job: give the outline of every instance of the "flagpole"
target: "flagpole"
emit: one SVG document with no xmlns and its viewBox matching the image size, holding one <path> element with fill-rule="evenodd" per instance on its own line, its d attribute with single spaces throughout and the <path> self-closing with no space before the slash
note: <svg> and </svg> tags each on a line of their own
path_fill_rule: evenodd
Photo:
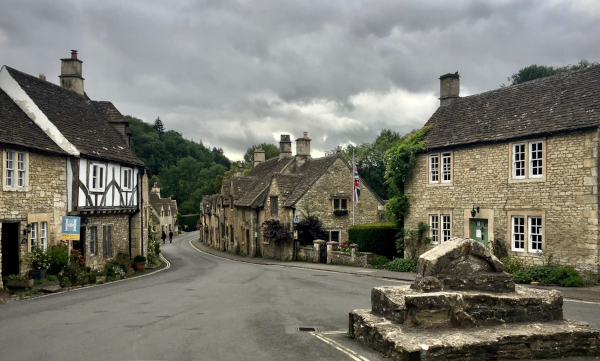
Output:
<svg viewBox="0 0 600 361">
<path fill-rule="evenodd" d="M 353 226 L 355 223 L 355 217 L 354 215 L 355 211 L 355 206 L 356 198 L 355 200 L 356 195 L 354 174 L 355 170 L 355 163 L 354 150 L 353 148 L 352 168 L 352 192 L 353 196 L 352 201 L 353 206 L 352 209 L 352 218 Z"/>
</svg>

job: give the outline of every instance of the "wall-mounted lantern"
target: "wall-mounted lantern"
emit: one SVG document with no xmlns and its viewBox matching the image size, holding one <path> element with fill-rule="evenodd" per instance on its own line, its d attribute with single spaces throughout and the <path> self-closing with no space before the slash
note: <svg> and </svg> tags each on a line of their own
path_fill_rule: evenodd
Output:
<svg viewBox="0 0 600 361">
<path fill-rule="evenodd" d="M 477 213 L 479 213 L 480 209 L 480 207 L 479 206 L 475 208 L 474 205 L 471 211 L 472 218 L 474 218 Z"/>
<path fill-rule="evenodd" d="M 30 223 L 26 225 L 26 230 L 23 231 L 24 235 L 26 235 L 30 233 L 31 233 L 31 231 L 33 227 L 34 226 Z"/>
</svg>

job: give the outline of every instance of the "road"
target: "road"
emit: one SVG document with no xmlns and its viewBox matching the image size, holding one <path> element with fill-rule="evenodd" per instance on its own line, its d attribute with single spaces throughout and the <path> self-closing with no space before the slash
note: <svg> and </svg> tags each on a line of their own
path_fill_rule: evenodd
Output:
<svg viewBox="0 0 600 361">
<path fill-rule="evenodd" d="M 176 237 L 174 243 L 163 246 L 163 254 L 170 261 L 171 267 L 153 275 L 45 297 L 0 305 L 0 359 L 6 360 L 281 360 L 383 360 L 380 356 L 344 337 L 347 327 L 349 310 L 370 307 L 370 289 L 378 285 L 396 285 L 400 283 L 365 276 L 361 277 L 320 271 L 233 262 L 201 253 L 190 246 L 189 240 L 198 236 L 195 232 Z M 565 301 L 565 315 L 570 318 L 587 321 L 594 327 L 600 328 L 600 304 Z M 298 331 L 298 327 L 316 327 L 325 333 L 319 337 L 312 333 Z"/>
</svg>

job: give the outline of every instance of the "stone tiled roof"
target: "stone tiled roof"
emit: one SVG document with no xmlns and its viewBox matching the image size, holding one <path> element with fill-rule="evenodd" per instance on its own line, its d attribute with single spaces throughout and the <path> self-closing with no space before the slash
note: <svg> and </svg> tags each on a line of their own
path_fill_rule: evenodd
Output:
<svg viewBox="0 0 600 361">
<path fill-rule="evenodd" d="M 342 157 L 337 154 L 314 159 L 309 159 L 301 166 L 295 170 L 294 174 L 300 174 L 303 176 L 294 189 L 284 204 L 284 206 L 291 206 L 295 204 L 310 188 L 321 176 L 335 161 L 337 159 Z"/>
<path fill-rule="evenodd" d="M 232 191 L 234 198 L 234 204 L 238 205 L 237 204 L 240 199 L 245 196 L 252 187 L 257 178 L 253 176 L 248 176 L 244 177 L 234 177 L 232 180 Z"/>
<path fill-rule="evenodd" d="M 43 131 L 26 115 L 4 91 L 0 89 L 0 143 L 7 145 L 17 146 L 60 154 L 67 154 Z"/>
<path fill-rule="evenodd" d="M 585 69 L 543 78 L 517 85 L 506 87 L 480 94 L 458 98 L 448 105 L 440 107 L 431 117 L 425 125 L 431 127 L 425 138 L 427 148 L 432 149 L 486 142 L 493 142 L 519 138 L 547 135 L 554 133 L 596 127 L 600 126 L 600 64 Z"/>
<path fill-rule="evenodd" d="M 158 211 L 162 205 L 164 211 L 171 207 L 171 211 L 174 212 L 177 210 L 177 205 L 176 201 L 171 199 L 171 197 L 166 198 L 162 198 L 156 193 L 151 193 L 150 196 L 149 201 L 152 207 Z"/>
<path fill-rule="evenodd" d="M 294 158 L 290 157 L 285 157 L 281 159 L 277 158 L 273 158 L 256 165 L 249 173 L 247 177 L 236 178 L 238 179 L 251 178 L 255 180 L 251 184 L 247 184 L 247 189 L 242 192 L 242 196 L 240 198 L 236 198 L 234 204 L 238 206 L 250 206 L 257 201 L 257 198 L 262 195 L 264 197 L 264 192 L 270 184 L 273 175 L 280 172 L 293 161 Z"/>
<path fill-rule="evenodd" d="M 99 110 L 90 99 L 51 83 L 10 68 L 6 67 L 12 77 L 65 137 L 71 143 L 83 154 L 93 157 L 118 161 L 138 165 L 143 165 L 142 161 L 138 159 L 122 137 L 107 120 L 103 112 Z"/>
<path fill-rule="evenodd" d="M 107 101 L 92 101 L 95 106 L 102 111 L 105 117 L 109 122 L 114 123 L 128 123 L 124 117 L 120 112 L 111 102 Z"/>
<path fill-rule="evenodd" d="M 221 192 L 224 196 L 228 196 L 231 195 L 231 180 L 229 179 L 223 179 L 222 182 L 222 192 Z"/>
</svg>

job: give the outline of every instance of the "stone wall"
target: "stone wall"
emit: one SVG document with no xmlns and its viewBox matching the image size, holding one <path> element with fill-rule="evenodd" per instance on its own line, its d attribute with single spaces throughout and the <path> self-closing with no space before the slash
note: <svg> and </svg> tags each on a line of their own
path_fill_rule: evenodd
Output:
<svg viewBox="0 0 600 361">
<path fill-rule="evenodd" d="M 332 251 L 327 253 L 327 263 L 337 265 L 347 265 L 351 266 L 364 267 L 372 263 L 373 253 L 365 252 L 357 252 L 353 258 L 351 252 L 336 251 Z"/>
<path fill-rule="evenodd" d="M 123 253 L 129 255 L 129 214 L 94 214 L 85 216 L 88 222 L 86 225 L 86 242 L 85 246 L 86 260 L 86 265 L 94 269 L 102 268 L 105 264 L 110 262 L 116 257 L 118 253 Z M 103 250 L 103 228 L 106 224 L 112 226 L 111 232 L 112 250 L 112 257 L 104 257 Z M 97 226 L 97 250 L 95 255 L 90 255 L 90 227 Z"/>
<path fill-rule="evenodd" d="M 278 216 L 274 218 L 279 220 L 283 225 L 289 227 L 290 235 L 293 235 L 293 212 L 292 208 L 288 208 L 283 207 L 284 202 L 288 195 L 282 195 L 279 189 L 276 178 L 274 178 L 271 183 L 263 208 L 259 210 L 259 214 L 258 219 L 255 225 L 258 233 L 258 237 L 257 241 L 260 252 L 263 257 L 285 260 L 292 260 L 294 257 L 294 249 L 292 241 L 285 242 L 281 245 L 275 245 L 273 240 L 266 239 L 263 235 L 263 229 L 262 224 L 267 220 L 273 219 L 272 212 L 271 196 L 277 196 L 278 203 L 277 207 L 278 211 Z"/>
<path fill-rule="evenodd" d="M 0 221 L 5 222 L 19 222 L 19 237 L 13 241 L 19 243 L 19 259 L 23 259 L 28 255 L 31 241 L 29 235 L 23 235 L 28 223 L 38 222 L 38 238 L 39 236 L 39 222 L 48 222 L 48 245 L 54 245 L 60 240 L 61 232 L 61 216 L 66 214 L 67 197 L 66 188 L 66 157 L 30 152 L 26 152 L 27 156 L 26 162 L 27 166 L 26 176 L 27 180 L 26 187 L 15 190 L 10 190 L 5 187 L 4 171 L 6 148 L 0 148 L 3 160 L 0 164 L 0 172 L 2 176 L 0 202 Z M 20 264 L 20 273 L 28 272 L 28 268 L 24 264 Z M 23 238 L 27 239 L 27 244 L 20 244 Z M 12 150 L 19 151 L 18 149 L 10 148 Z"/>
<path fill-rule="evenodd" d="M 314 248 L 306 247 L 298 247 L 297 252 L 297 260 L 299 261 L 315 263 L 319 263 L 319 255 L 315 249 Z"/>
<path fill-rule="evenodd" d="M 418 222 L 428 223 L 428 213 L 451 214 L 451 237 L 469 237 L 471 212 L 473 207 L 480 207 L 480 213 L 475 217 L 489 220 L 488 235 L 490 240 L 501 240 L 507 242 L 510 251 L 510 226 L 511 215 L 540 215 L 544 223 L 543 248 L 552 254 L 562 264 L 570 264 L 581 270 L 597 272 L 599 267 L 598 182 L 598 131 L 586 131 L 552 136 L 547 138 L 534 138 L 526 140 L 545 140 L 545 179 L 510 180 L 511 146 L 509 142 L 458 148 L 453 149 L 453 178 L 451 184 L 428 185 L 428 154 L 419 154 L 413 176 L 406 183 L 406 192 L 411 195 L 409 212 L 405 218 L 406 228 L 416 229 Z M 529 264 L 541 264 L 540 253 L 509 251 L 514 255 L 522 258 Z"/>
</svg>

